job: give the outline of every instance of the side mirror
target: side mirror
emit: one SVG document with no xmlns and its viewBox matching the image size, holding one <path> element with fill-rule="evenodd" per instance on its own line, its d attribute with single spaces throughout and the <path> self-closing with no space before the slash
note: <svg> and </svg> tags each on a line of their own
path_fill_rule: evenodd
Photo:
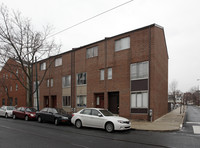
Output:
<svg viewBox="0 0 200 148">
<path fill-rule="evenodd" d="M 103 117 L 102 114 L 98 113 L 98 117 Z"/>
</svg>

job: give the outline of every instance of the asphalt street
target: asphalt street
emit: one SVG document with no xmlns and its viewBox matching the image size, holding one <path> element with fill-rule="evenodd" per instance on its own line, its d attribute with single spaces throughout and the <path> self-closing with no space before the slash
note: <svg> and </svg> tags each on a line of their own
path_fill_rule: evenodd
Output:
<svg viewBox="0 0 200 148">
<path fill-rule="evenodd" d="M 184 123 L 183 125 L 182 132 L 189 134 L 199 134 L 200 136 L 200 107 L 196 106 L 189 106 L 188 105 L 187 110 Z"/>
<path fill-rule="evenodd" d="M 108 148 L 106 147 L 121 148 L 137 147 L 145 148 L 156 147 L 175 148 L 173 147 L 182 148 L 200 148 L 200 141 L 199 143 L 200 135 L 198 134 L 190 133 L 185 130 L 174 132 L 160 132 L 140 131 L 132 130 L 120 132 L 108 133 L 104 130 L 99 129 L 87 128 L 77 129 L 73 126 L 66 125 L 56 126 L 54 124 L 44 123 L 39 123 L 36 121 L 30 121 L 7 119 L 0 116 L 0 148 L 57 148 L 61 147 L 78 148 L 101 148 L 99 147 Z M 193 108 L 191 106 L 191 111 Z M 190 110 L 190 107 L 187 108 Z"/>
</svg>

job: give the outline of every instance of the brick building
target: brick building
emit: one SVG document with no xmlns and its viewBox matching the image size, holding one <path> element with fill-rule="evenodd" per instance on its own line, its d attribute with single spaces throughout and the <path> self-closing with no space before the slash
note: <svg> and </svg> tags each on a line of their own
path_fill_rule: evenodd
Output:
<svg viewBox="0 0 200 148">
<path fill-rule="evenodd" d="M 106 108 L 112 112 L 128 118 L 136 119 L 149 120 L 149 110 L 152 110 L 153 121 L 168 112 L 168 55 L 163 27 L 153 24 L 148 26 L 101 40 L 72 50 L 38 62 L 38 81 L 42 81 L 42 76 L 46 69 L 50 67 L 47 72 L 42 84 L 39 87 L 39 99 L 40 109 L 46 106 L 57 107 L 61 107 L 69 112 L 73 109 L 77 111 L 85 107 L 97 107 Z M 34 95 L 34 104 L 36 107 L 36 95 Z"/>
<path fill-rule="evenodd" d="M 24 84 L 26 84 L 26 78 L 22 71 L 20 67 L 21 67 L 19 63 L 12 59 L 8 59 L 8 60 L 2 68 L 0 72 L 0 106 L 4 105 L 13 106 L 26 106 L 27 102 L 27 94 L 25 89 L 20 82 L 16 79 L 15 75 L 19 75 L 21 80 L 24 80 Z M 15 74 L 13 74 L 14 72 Z"/>
</svg>

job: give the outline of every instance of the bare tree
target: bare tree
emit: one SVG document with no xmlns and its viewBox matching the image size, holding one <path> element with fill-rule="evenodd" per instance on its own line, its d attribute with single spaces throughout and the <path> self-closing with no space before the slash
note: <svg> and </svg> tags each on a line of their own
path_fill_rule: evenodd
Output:
<svg viewBox="0 0 200 148">
<path fill-rule="evenodd" d="M 178 82 L 175 80 L 174 80 L 170 83 L 169 87 L 170 93 L 171 96 L 172 94 L 174 106 L 176 103 L 176 96 L 179 92 L 179 90 L 177 88 Z"/>
<path fill-rule="evenodd" d="M 0 7 L 0 65 L 2 67 L 6 67 L 3 65 L 7 64 L 6 69 L 4 69 L 13 74 L 14 76 L 27 91 L 28 93 L 28 106 L 32 106 L 32 99 L 34 91 L 33 88 L 33 65 L 35 61 L 35 56 L 39 60 L 46 58 L 59 53 L 60 45 L 55 44 L 54 40 L 49 41 L 48 37 L 51 32 L 50 26 L 44 27 L 42 31 L 36 31 L 31 24 L 31 22 L 28 18 L 22 17 L 21 13 L 13 11 L 11 13 L 6 6 L 2 5 Z M 16 65 L 8 64 L 8 59 L 16 60 L 19 64 Z M 21 70 L 25 76 L 23 79 L 20 75 L 16 73 L 17 70 Z M 39 85 L 41 84 L 46 73 L 45 72 L 43 77 Z M 50 65 L 46 67 L 46 72 L 50 66 Z"/>
</svg>

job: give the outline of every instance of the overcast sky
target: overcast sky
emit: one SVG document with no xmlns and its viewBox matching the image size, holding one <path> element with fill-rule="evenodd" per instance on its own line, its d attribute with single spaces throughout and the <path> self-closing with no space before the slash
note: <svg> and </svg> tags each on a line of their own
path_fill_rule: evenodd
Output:
<svg viewBox="0 0 200 148">
<path fill-rule="evenodd" d="M 184 92 L 189 90 L 195 86 L 197 87 L 200 83 L 197 79 L 200 79 L 200 4 L 200 0 L 133 0 L 133 1 L 125 5 L 91 20 L 68 30 L 53 37 L 60 43 L 62 43 L 62 52 L 100 40 L 112 36 L 129 31 L 155 23 L 164 27 L 169 57 L 169 84 L 174 80 L 178 81 L 178 89 Z M 74 25 L 82 21 L 116 6 L 128 1 L 130 0 L 1 0 L 0 2 L 5 4 L 10 9 L 18 10 L 25 16 L 31 19 L 35 28 L 40 29 L 44 26 L 49 25 L 54 27 L 54 33 L 58 32 L 64 29 Z"/>
</svg>

